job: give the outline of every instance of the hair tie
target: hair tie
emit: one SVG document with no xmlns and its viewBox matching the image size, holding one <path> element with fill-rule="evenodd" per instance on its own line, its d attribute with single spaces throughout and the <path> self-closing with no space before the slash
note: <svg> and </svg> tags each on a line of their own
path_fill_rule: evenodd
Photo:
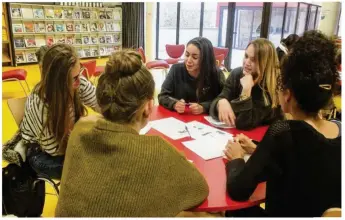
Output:
<svg viewBox="0 0 345 220">
<path fill-rule="evenodd" d="M 332 86 L 329 84 L 320 84 L 319 87 L 326 90 L 331 90 Z"/>
</svg>

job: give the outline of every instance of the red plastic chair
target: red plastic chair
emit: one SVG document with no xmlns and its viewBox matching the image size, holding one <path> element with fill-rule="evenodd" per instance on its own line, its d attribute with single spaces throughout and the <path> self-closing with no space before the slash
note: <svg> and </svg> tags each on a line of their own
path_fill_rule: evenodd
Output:
<svg viewBox="0 0 345 220">
<path fill-rule="evenodd" d="M 216 57 L 219 55 L 223 54 L 224 56 L 223 60 L 220 64 L 219 66 L 227 71 L 227 69 L 225 67 L 223 62 L 228 55 L 229 51 L 229 49 L 228 48 L 218 47 L 213 47 L 214 53 Z"/>
<path fill-rule="evenodd" d="M 167 74 L 167 71 L 169 67 L 169 65 L 166 61 L 162 60 L 158 60 L 147 62 L 146 59 L 145 53 L 142 47 L 139 47 L 138 50 L 138 52 L 141 56 L 142 60 L 145 65 L 147 69 L 162 69 L 165 74 Z"/>
<path fill-rule="evenodd" d="M 95 75 L 96 76 L 98 77 L 100 75 L 104 72 L 105 68 L 105 66 L 96 66 Z"/>
<path fill-rule="evenodd" d="M 184 60 L 179 58 L 183 55 L 185 49 L 185 45 L 182 44 L 178 45 L 172 45 L 166 44 L 165 47 L 166 47 L 166 51 L 167 53 L 170 58 L 164 60 L 169 64 L 173 64 L 177 63 L 181 60 Z"/>
<path fill-rule="evenodd" d="M 84 76 L 90 81 L 91 81 L 90 79 L 93 75 L 93 77 L 97 77 L 95 73 L 96 73 L 96 60 L 92 60 L 85 62 L 81 63 L 81 70 L 80 70 L 83 76 Z M 95 81 L 92 82 L 95 83 Z"/>
<path fill-rule="evenodd" d="M 2 73 L 2 80 L 3 82 L 10 81 L 18 81 L 24 92 L 27 97 L 27 93 L 24 87 L 21 82 L 22 81 L 24 81 L 29 92 L 30 92 L 30 89 L 26 80 L 27 72 L 26 70 L 22 69 L 13 69 L 15 70 L 11 70 L 3 72 Z"/>
<path fill-rule="evenodd" d="M 215 56 L 216 62 L 217 67 L 221 67 L 222 62 L 223 64 L 224 58 L 224 54 L 220 54 Z"/>
</svg>

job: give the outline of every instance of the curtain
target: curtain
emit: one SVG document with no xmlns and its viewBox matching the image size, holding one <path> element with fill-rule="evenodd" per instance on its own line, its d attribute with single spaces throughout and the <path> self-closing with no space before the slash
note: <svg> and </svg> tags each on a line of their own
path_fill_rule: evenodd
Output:
<svg viewBox="0 0 345 220">
<path fill-rule="evenodd" d="M 135 49 L 141 46 L 144 48 L 144 2 L 134 2 L 128 3 L 122 2 L 122 25 L 123 23 L 122 32 L 122 47 L 125 48 L 131 48 Z"/>
</svg>

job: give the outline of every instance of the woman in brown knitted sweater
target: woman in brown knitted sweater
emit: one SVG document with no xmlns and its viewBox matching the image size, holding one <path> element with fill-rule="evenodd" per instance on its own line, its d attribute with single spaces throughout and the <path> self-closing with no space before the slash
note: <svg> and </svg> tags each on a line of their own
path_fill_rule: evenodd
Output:
<svg viewBox="0 0 345 220">
<path fill-rule="evenodd" d="M 140 55 L 133 51 L 120 51 L 112 55 L 106 65 L 105 72 L 100 78 L 96 92 L 98 102 L 103 116 L 90 116 L 79 121 L 75 126 L 69 140 L 64 165 L 61 184 L 61 191 L 56 210 L 56 217 L 110 217 L 175 216 L 202 203 L 208 195 L 208 186 L 204 178 L 192 163 L 191 163 L 180 153 L 176 149 L 161 138 L 156 136 L 140 136 L 139 132 L 147 123 L 153 108 L 154 82 L 152 75 L 142 64 Z"/>
</svg>

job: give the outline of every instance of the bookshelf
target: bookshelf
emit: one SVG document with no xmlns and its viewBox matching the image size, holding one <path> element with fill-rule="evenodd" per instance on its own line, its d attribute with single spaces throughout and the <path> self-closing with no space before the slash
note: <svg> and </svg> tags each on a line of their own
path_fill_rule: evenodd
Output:
<svg viewBox="0 0 345 220">
<path fill-rule="evenodd" d="M 81 58 L 87 58 L 109 56 L 112 52 L 122 49 L 122 7 L 109 8 L 85 7 L 73 6 L 51 5 L 24 4 L 20 3 L 10 3 L 10 14 L 11 26 L 10 30 L 13 36 L 13 47 L 15 52 L 16 64 L 38 62 L 35 53 L 38 48 L 43 45 L 51 45 L 57 43 L 64 43 L 73 45 Z"/>
<path fill-rule="evenodd" d="M 2 3 L 2 46 L 2 63 L 5 64 L 13 66 L 12 43 L 11 45 L 10 41 L 11 43 L 11 38 L 9 30 L 8 19 L 6 3 Z"/>
</svg>

